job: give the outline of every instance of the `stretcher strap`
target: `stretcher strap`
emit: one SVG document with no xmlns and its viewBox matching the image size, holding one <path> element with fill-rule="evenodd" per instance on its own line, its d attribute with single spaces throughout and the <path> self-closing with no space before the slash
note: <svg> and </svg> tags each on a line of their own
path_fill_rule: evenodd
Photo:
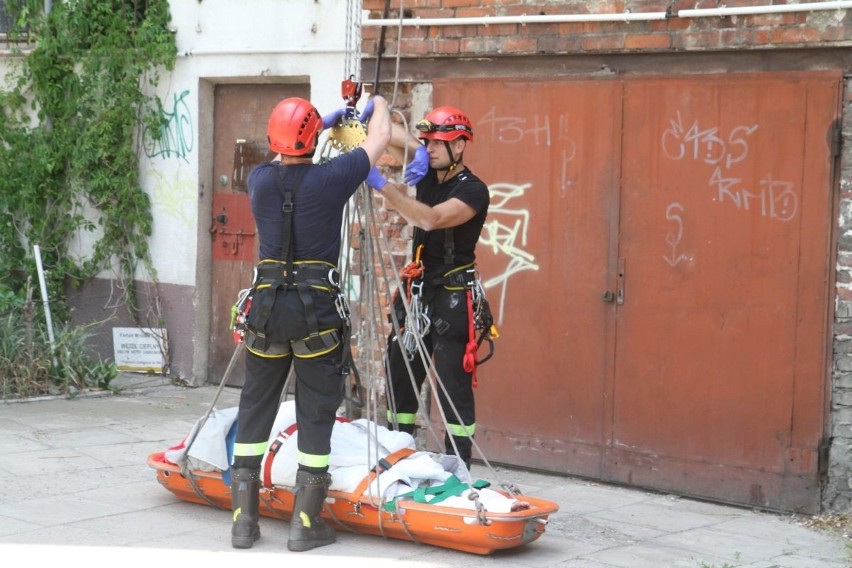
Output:
<svg viewBox="0 0 852 568">
<path fill-rule="evenodd" d="M 397 506 L 396 503 L 398 499 L 410 499 L 419 503 L 437 504 L 451 497 L 460 495 L 469 488 L 478 489 L 484 488 L 490 486 L 489 482 L 480 479 L 470 484 L 463 482 L 455 475 L 451 475 L 443 484 L 436 485 L 428 488 L 420 487 L 410 492 L 398 495 L 393 501 L 385 503 L 385 509 L 392 512 L 396 511 Z"/>
<path fill-rule="evenodd" d="M 399 461 L 415 453 L 415 450 L 408 448 L 402 448 L 384 458 L 380 459 L 378 464 L 370 470 L 368 474 L 355 489 L 352 500 L 354 502 L 358 502 L 363 494 L 375 478 L 380 474 L 389 469 Z"/>
<path fill-rule="evenodd" d="M 279 450 L 284 443 L 298 428 L 297 423 L 294 423 L 280 432 L 268 447 L 267 454 L 263 469 L 263 487 L 269 489 L 273 487 L 272 479 L 271 478 L 273 461 Z M 336 416 L 337 422 L 350 422 L 346 417 Z"/>
</svg>

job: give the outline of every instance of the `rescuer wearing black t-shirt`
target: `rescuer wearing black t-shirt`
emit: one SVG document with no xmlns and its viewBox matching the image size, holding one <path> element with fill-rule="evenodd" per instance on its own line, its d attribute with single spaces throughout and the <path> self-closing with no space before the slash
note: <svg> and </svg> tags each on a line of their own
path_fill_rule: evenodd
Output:
<svg viewBox="0 0 852 568">
<path fill-rule="evenodd" d="M 417 126 L 420 143 L 395 123 L 389 152 L 403 162 L 402 148 L 407 147 L 413 158 L 406 168 L 405 181 L 410 185 L 416 185 L 416 198 L 408 195 L 405 187 L 389 181 L 373 167 L 366 182 L 382 194 L 387 202 L 415 226 L 412 247 L 412 268 L 403 279 L 403 289 L 416 312 L 426 314 L 428 324 L 418 332 L 434 361 L 435 371 L 447 394 L 440 388 L 437 393 L 447 423 L 445 446 L 447 453 L 455 453 L 470 466 L 472 439 L 476 429 L 471 358 L 475 363 L 475 353 L 470 353 L 472 313 L 469 298 L 471 283 L 475 277 L 475 247 L 486 218 L 490 199 L 488 187 L 464 165 L 463 156 L 467 144 L 473 140 L 472 126 L 469 118 L 456 107 L 442 106 L 434 109 Z M 400 338 L 392 332 L 388 345 L 389 404 L 388 421 L 390 426 L 413 434 L 421 387 L 426 375 L 423 360 L 412 351 L 412 341 L 406 339 L 404 329 Z M 406 319 L 405 310 L 397 296 L 392 311 L 402 329 L 405 324 L 416 325 L 417 317 Z"/>
</svg>

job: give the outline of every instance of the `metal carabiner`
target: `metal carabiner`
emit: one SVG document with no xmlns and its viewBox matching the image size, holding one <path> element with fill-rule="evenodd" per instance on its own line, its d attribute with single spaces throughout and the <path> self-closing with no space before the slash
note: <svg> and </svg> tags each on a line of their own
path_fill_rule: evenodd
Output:
<svg viewBox="0 0 852 568">
<path fill-rule="evenodd" d="M 340 288 L 340 273 L 336 268 L 332 268 L 328 270 L 327 279 L 328 281 L 333 287 Z"/>
<path fill-rule="evenodd" d="M 348 300 L 342 292 L 338 291 L 334 300 L 335 306 L 339 315 L 344 322 L 348 322 L 350 320 L 351 312 L 348 304 Z"/>
</svg>

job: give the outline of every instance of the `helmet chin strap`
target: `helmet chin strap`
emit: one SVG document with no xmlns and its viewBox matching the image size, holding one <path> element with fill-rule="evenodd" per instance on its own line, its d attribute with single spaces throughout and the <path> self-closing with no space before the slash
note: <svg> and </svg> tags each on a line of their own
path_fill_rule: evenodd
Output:
<svg viewBox="0 0 852 568">
<path fill-rule="evenodd" d="M 443 141 L 449 157 L 451 162 L 447 168 L 442 168 L 437 171 L 445 172 L 443 177 L 440 183 L 444 183 L 448 175 L 457 168 L 459 162 L 453 154 L 449 141 Z M 460 159 L 463 153 L 459 155 L 459 159 Z"/>
</svg>

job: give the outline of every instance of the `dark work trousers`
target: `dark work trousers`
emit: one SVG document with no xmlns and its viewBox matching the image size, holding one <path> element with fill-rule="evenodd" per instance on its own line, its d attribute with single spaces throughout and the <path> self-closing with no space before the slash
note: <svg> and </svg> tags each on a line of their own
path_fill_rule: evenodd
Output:
<svg viewBox="0 0 852 568">
<path fill-rule="evenodd" d="M 283 387 L 293 363 L 296 378 L 295 391 L 296 413 L 298 429 L 298 450 L 303 454 L 326 456 L 330 454 L 330 440 L 337 411 L 343 400 L 343 378 L 341 372 L 341 345 L 339 344 L 328 353 L 312 357 L 297 357 L 292 350 L 287 356 L 275 358 L 259 356 L 246 350 L 246 376 L 239 403 L 236 444 L 252 446 L 260 450 L 252 455 L 234 455 L 234 467 L 259 467 L 278 411 Z M 304 305 L 296 289 L 279 289 L 266 328 L 270 342 L 287 344 L 304 338 L 309 334 Z M 309 289 L 320 331 L 342 328 L 342 321 L 334 305 L 334 300 L 327 291 Z M 248 323 L 254 326 L 257 315 L 253 310 L 249 312 Z M 256 297 L 253 306 L 258 306 Z"/>
<path fill-rule="evenodd" d="M 458 413 L 454 411 L 440 385 L 436 387 L 437 396 L 451 430 L 460 426 L 475 427 L 475 407 L 471 373 L 464 371 L 463 362 L 468 335 L 468 317 L 466 290 L 447 290 L 440 286 L 434 289 L 434 296 L 429 303 L 430 331 L 423 339 L 429 355 L 433 358 L 436 372 Z M 401 414 L 415 414 L 419 406 L 419 394 L 426 375 L 421 354 L 417 351 L 410 362 L 411 375 L 406 365 L 404 349 L 391 332 L 388 344 L 388 375 L 390 379 L 390 394 L 389 409 Z M 459 451 L 459 457 L 469 464 L 472 450 L 472 442 L 470 436 L 453 436 Z M 449 454 L 455 453 L 449 439 L 450 431 L 445 436 L 445 451 Z M 412 383 L 412 377 L 416 384 L 416 390 Z"/>
</svg>

